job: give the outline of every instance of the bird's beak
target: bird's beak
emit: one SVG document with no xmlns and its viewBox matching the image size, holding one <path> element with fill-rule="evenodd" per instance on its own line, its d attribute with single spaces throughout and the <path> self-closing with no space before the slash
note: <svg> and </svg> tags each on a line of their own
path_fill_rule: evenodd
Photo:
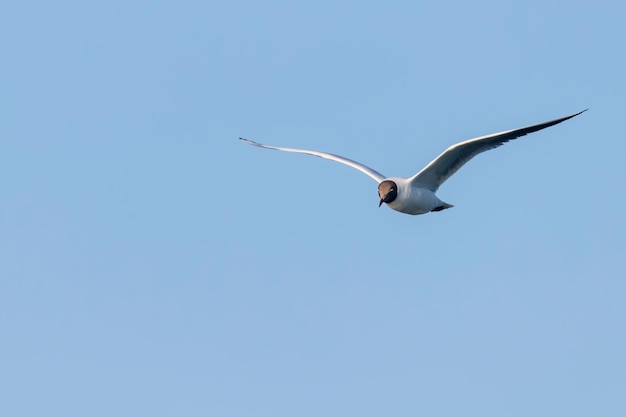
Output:
<svg viewBox="0 0 626 417">
<path fill-rule="evenodd" d="M 384 201 L 382 197 L 379 202 L 379 208 L 380 208 Z"/>
</svg>

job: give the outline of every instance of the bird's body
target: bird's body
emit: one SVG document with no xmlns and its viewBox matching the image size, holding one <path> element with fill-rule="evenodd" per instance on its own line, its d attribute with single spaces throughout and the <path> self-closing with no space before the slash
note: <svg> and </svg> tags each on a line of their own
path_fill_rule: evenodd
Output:
<svg viewBox="0 0 626 417">
<path fill-rule="evenodd" d="M 390 181 L 396 185 L 397 189 L 397 194 L 396 198 L 386 204 L 391 208 L 400 212 L 414 215 L 423 214 L 433 211 L 439 211 L 453 206 L 440 200 L 433 191 L 423 187 L 412 185 L 409 179 L 398 177 L 390 177 L 384 181 Z"/>
<path fill-rule="evenodd" d="M 387 177 L 367 166 L 360 163 L 338 155 L 316 151 L 271 146 L 261 144 L 247 139 L 239 138 L 249 144 L 259 147 L 297 153 L 308 154 L 331 160 L 347 165 L 364 173 L 378 182 L 379 206 L 385 203 L 394 210 L 405 213 L 415 215 L 444 210 L 453 206 L 440 200 L 436 195 L 439 186 L 458 170 L 462 166 L 475 156 L 487 150 L 495 148 L 509 141 L 530 133 L 555 125 L 578 115 L 587 110 L 581 112 L 550 121 L 517 129 L 505 131 L 464 141 L 451 146 L 415 175 L 409 178 L 395 177 Z"/>
</svg>

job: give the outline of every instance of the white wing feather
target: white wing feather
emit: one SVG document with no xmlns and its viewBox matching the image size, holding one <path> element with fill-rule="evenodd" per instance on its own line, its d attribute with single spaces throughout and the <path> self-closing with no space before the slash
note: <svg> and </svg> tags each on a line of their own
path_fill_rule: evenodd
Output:
<svg viewBox="0 0 626 417">
<path fill-rule="evenodd" d="M 243 138 L 238 138 L 241 140 L 251 145 L 263 148 L 283 151 L 287 152 L 300 153 L 316 156 L 344 164 L 360 171 L 377 181 L 379 183 L 385 179 L 383 175 L 371 168 L 363 164 L 341 156 L 329 153 L 308 150 L 289 148 L 272 146 L 266 145 Z"/>
<path fill-rule="evenodd" d="M 582 113 L 587 110 L 547 122 L 516 129 L 501 132 L 472 139 L 455 144 L 447 149 L 418 173 L 410 178 L 410 183 L 415 186 L 423 187 L 435 192 L 439 187 L 443 183 L 467 162 L 475 156 L 483 152 L 500 146 L 509 141 L 525 135 L 557 124 L 574 117 Z"/>
</svg>

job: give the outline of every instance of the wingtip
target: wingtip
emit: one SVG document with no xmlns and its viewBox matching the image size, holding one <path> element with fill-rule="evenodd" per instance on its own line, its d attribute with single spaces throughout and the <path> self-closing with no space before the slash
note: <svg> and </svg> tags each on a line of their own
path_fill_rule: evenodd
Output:
<svg viewBox="0 0 626 417">
<path fill-rule="evenodd" d="M 240 140 L 248 144 L 253 145 L 257 145 L 257 143 L 251 140 L 241 137 L 239 137 L 239 141 Z"/>
<path fill-rule="evenodd" d="M 565 120 L 570 119 L 579 115 L 589 110 L 589 108 L 583 110 L 573 114 L 569 116 L 567 116 L 562 120 Z"/>
</svg>

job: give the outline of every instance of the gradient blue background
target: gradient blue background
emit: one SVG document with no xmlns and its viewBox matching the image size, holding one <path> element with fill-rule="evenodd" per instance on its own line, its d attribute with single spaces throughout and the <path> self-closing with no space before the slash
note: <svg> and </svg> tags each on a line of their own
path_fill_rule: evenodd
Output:
<svg viewBox="0 0 626 417">
<path fill-rule="evenodd" d="M 624 139 L 626 7 L 622 1 L 456 1 L 446 2 L 294 1 L 108 1 L 8 2 L 1 7 L 0 151 L 0 415 L 7 416 L 521 416 L 626 416 L 626 256 Z M 446 147 L 460 140 L 553 119 L 590 107 L 590 112 L 477 157 L 439 189 L 440 198 L 455 205 L 452 210 L 416 217 L 377 207 L 376 182 L 353 169 L 321 159 L 253 148 L 236 140 L 239 135 L 270 144 L 330 151 L 364 162 L 387 175 L 411 176 Z"/>
</svg>

